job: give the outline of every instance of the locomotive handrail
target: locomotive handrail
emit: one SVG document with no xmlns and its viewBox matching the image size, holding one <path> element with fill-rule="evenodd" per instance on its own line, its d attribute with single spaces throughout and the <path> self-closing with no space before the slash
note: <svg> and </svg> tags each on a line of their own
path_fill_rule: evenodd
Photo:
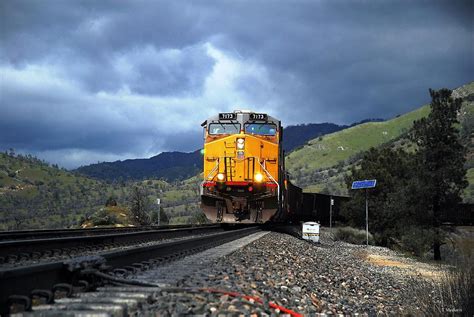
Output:
<svg viewBox="0 0 474 317">
<path fill-rule="evenodd" d="M 209 178 L 211 175 L 212 174 L 218 169 L 219 165 L 220 158 L 217 158 L 216 163 L 216 165 L 211 171 L 206 178 L 206 180 L 209 180 Z M 212 176 L 211 180 L 213 178 Z"/>
<path fill-rule="evenodd" d="M 279 184 L 269 172 L 266 168 L 260 161 L 261 160 L 257 160 L 257 161 L 262 168 L 266 174 L 277 186 L 277 191 L 278 195 L 277 197 L 279 202 L 280 198 L 280 186 Z"/>
<path fill-rule="evenodd" d="M 215 172 L 219 165 L 219 158 L 217 158 L 216 165 L 211 171 L 206 178 L 207 179 L 201 182 L 200 191 L 200 195 L 203 195 L 203 189 L 204 183 L 205 183 L 209 180 L 209 176 Z"/>
</svg>

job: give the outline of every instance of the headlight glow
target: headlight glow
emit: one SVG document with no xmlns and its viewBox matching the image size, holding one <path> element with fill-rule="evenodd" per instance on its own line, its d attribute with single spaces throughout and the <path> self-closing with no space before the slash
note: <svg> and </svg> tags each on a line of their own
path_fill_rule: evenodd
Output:
<svg viewBox="0 0 474 317">
<path fill-rule="evenodd" d="M 244 139 L 240 138 L 238 139 L 237 140 L 237 148 L 240 149 L 244 149 Z"/>
<path fill-rule="evenodd" d="M 223 181 L 225 179 L 225 175 L 223 173 L 219 173 L 217 174 L 217 178 L 219 181 Z"/>
<path fill-rule="evenodd" d="M 255 181 L 258 182 L 262 182 L 263 180 L 263 175 L 261 173 L 257 173 L 256 175 L 255 173 Z"/>
</svg>

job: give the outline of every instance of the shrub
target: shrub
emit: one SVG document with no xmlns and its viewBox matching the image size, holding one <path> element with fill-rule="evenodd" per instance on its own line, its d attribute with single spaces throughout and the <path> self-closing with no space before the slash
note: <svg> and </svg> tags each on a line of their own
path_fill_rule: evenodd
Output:
<svg viewBox="0 0 474 317">
<path fill-rule="evenodd" d="M 117 206 L 117 198 L 114 196 L 109 196 L 105 204 L 105 206 Z"/>
<path fill-rule="evenodd" d="M 189 218 L 188 219 L 187 223 L 190 224 L 205 224 L 210 222 L 202 211 L 197 211 Z"/>
<path fill-rule="evenodd" d="M 402 249 L 411 253 L 416 256 L 420 257 L 429 251 L 432 247 L 434 236 L 433 230 L 423 228 L 415 227 L 408 227 L 405 232 L 401 235 L 399 244 Z"/>
<path fill-rule="evenodd" d="M 94 226 L 105 225 L 113 225 L 117 223 L 118 221 L 116 215 L 108 213 L 106 209 L 105 208 L 101 208 L 100 210 L 91 217 L 91 221 Z"/>
<path fill-rule="evenodd" d="M 336 229 L 334 233 L 334 237 L 336 240 L 343 241 L 354 244 L 358 244 L 361 245 L 366 244 L 366 231 L 350 227 L 341 227 Z M 372 235 L 369 231 L 369 244 L 374 244 L 374 240 Z"/>
</svg>

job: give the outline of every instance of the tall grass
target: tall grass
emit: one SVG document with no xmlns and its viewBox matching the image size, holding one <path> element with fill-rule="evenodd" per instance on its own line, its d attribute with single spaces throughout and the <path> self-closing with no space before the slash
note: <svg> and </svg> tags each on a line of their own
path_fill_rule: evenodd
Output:
<svg viewBox="0 0 474 317">
<path fill-rule="evenodd" d="M 416 310 L 427 316 L 474 316 L 474 262 L 472 257 L 470 258 L 465 258 L 452 271 L 444 271 L 439 277 L 432 280 L 421 279 L 415 280 L 411 283 L 413 294 L 417 297 L 419 304 Z"/>
</svg>

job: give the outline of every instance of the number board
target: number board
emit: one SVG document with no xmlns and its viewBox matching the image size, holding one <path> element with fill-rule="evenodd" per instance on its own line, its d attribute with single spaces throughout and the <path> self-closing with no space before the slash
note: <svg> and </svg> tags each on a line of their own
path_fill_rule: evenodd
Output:
<svg viewBox="0 0 474 317">
<path fill-rule="evenodd" d="M 250 116 L 250 120 L 267 120 L 267 114 L 251 113 Z"/>
<path fill-rule="evenodd" d="M 234 113 L 219 113 L 219 119 L 222 120 L 232 120 L 236 119 L 236 114 Z"/>
<path fill-rule="evenodd" d="M 352 189 L 357 189 L 374 188 L 376 185 L 376 180 L 364 180 L 360 181 L 354 181 L 352 184 Z"/>
</svg>

